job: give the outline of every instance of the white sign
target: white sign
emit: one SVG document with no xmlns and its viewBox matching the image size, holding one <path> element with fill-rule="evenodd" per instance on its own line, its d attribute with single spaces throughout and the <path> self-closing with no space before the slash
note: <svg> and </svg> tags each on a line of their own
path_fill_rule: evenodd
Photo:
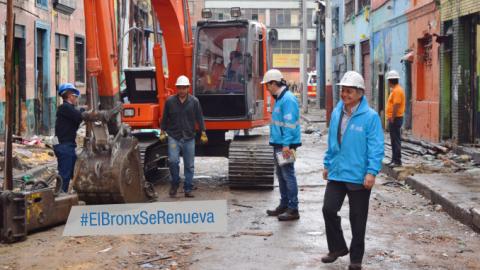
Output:
<svg viewBox="0 0 480 270">
<path fill-rule="evenodd" d="M 207 201 L 164 202 L 150 203 L 126 204 L 99 205 L 77 206 L 72 207 L 71 211 L 62 236 L 110 235 L 141 234 L 178 233 L 201 232 L 227 232 L 227 200 L 212 200 Z"/>
</svg>

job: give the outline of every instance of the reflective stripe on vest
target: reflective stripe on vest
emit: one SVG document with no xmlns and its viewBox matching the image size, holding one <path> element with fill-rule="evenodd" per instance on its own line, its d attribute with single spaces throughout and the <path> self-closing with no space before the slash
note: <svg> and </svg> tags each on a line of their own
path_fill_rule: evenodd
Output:
<svg viewBox="0 0 480 270">
<path fill-rule="evenodd" d="M 299 121 L 296 122 L 292 124 L 287 123 L 279 121 L 272 120 L 271 124 L 275 126 L 284 127 L 292 129 L 294 129 L 299 125 Z"/>
</svg>

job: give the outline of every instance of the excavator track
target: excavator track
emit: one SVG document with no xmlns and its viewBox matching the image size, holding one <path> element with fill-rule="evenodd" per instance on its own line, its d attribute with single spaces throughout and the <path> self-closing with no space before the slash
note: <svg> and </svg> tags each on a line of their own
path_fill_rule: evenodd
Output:
<svg viewBox="0 0 480 270">
<path fill-rule="evenodd" d="M 155 133 L 140 133 L 135 135 L 139 142 L 139 146 L 140 158 L 142 166 L 144 170 L 146 181 L 153 183 L 156 183 L 168 181 L 170 176 L 168 165 L 168 147 L 166 143 L 161 143 Z"/>
<path fill-rule="evenodd" d="M 272 147 L 268 145 L 268 140 L 266 136 L 256 135 L 252 136 L 244 136 L 240 138 L 236 138 L 230 145 L 229 152 L 229 167 L 228 180 L 230 188 L 245 189 L 273 189 L 274 185 L 274 166 L 273 151 Z"/>
</svg>

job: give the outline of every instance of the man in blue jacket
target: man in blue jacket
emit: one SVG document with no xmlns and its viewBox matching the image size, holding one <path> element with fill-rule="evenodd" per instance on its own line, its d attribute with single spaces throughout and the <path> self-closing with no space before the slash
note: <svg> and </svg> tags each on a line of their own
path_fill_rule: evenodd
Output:
<svg viewBox="0 0 480 270">
<path fill-rule="evenodd" d="M 364 242 L 371 189 L 375 183 L 375 178 L 381 169 L 382 160 L 384 156 L 384 136 L 379 115 L 370 107 L 364 94 L 365 87 L 363 78 L 359 73 L 352 71 L 347 71 L 338 85 L 341 87 L 341 100 L 332 113 L 329 130 L 328 149 L 325 155 L 323 178 L 328 181 L 324 197 L 323 213 L 325 224 L 329 253 L 321 259 L 323 263 L 331 263 L 341 256 L 346 256 L 350 251 L 350 261 L 349 270 L 361 269 L 365 246 Z M 352 233 L 352 241 L 348 250 L 341 227 L 341 219 L 338 215 L 346 195 L 349 199 L 350 215 L 350 221 Z"/>
<path fill-rule="evenodd" d="M 275 104 L 273 108 L 272 119 L 270 126 L 270 143 L 274 148 L 275 171 L 278 179 L 281 198 L 280 203 L 274 210 L 267 210 L 268 216 L 277 216 L 279 221 L 299 220 L 298 203 L 298 189 L 293 162 L 281 165 L 279 164 L 277 153 L 282 153 L 283 158 L 288 159 L 295 154 L 295 149 L 301 145 L 301 135 L 299 117 L 299 108 L 297 99 L 288 88 L 281 72 L 276 69 L 271 69 L 265 73 L 264 79 L 261 83 L 266 85 L 268 90 L 275 100 Z"/>
</svg>

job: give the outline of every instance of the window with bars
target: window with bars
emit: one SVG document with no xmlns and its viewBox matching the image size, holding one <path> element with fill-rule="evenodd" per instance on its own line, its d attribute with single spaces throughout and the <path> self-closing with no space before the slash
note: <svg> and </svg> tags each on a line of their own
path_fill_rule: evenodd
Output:
<svg viewBox="0 0 480 270">
<path fill-rule="evenodd" d="M 62 12 L 66 14 L 71 14 L 75 11 L 76 7 L 76 0 L 53 0 L 52 2 L 55 9 Z"/>
<path fill-rule="evenodd" d="M 270 12 L 270 25 L 273 27 L 291 27 L 291 10 L 289 9 L 272 9 Z"/>
<path fill-rule="evenodd" d="M 300 41 L 296 40 L 297 41 L 281 40 L 283 41 L 278 41 L 273 47 L 273 53 L 276 54 L 296 54 L 300 53 Z"/>
<path fill-rule="evenodd" d="M 48 0 L 36 0 L 36 2 L 35 2 L 37 7 L 42 7 L 40 8 L 48 9 Z"/>
<path fill-rule="evenodd" d="M 370 6 L 370 0 L 358 0 L 358 12 L 359 12 L 364 8 L 368 6 Z"/>
<path fill-rule="evenodd" d="M 242 9 L 242 18 L 246 18 L 245 19 L 257 21 L 262 23 L 266 23 L 265 18 L 265 9 L 258 9 L 252 8 L 254 9 Z"/>
<path fill-rule="evenodd" d="M 332 28 L 333 35 L 339 34 L 338 33 L 340 28 L 338 27 L 340 26 L 339 23 L 340 18 L 339 17 L 339 7 L 335 7 L 333 8 L 332 17 L 332 22 L 333 30 Z"/>
<path fill-rule="evenodd" d="M 78 82 L 85 83 L 85 43 L 84 38 L 80 37 L 75 37 L 75 54 L 74 58 L 75 76 L 75 82 Z"/>
<path fill-rule="evenodd" d="M 345 20 L 349 20 L 351 17 L 355 12 L 355 1 L 353 0 L 345 0 Z"/>
</svg>

